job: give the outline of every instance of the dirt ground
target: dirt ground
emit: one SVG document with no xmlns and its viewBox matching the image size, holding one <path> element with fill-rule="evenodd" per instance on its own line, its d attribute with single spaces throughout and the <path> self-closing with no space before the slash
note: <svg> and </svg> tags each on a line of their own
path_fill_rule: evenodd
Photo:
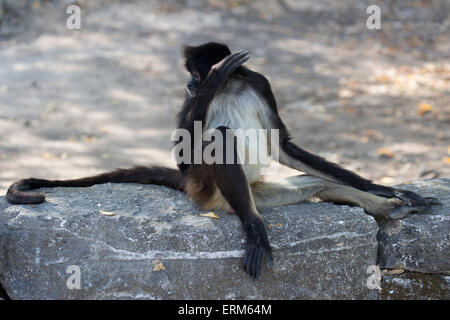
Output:
<svg viewBox="0 0 450 320">
<path fill-rule="evenodd" d="M 187 78 L 180 52 L 181 45 L 215 41 L 227 43 L 233 51 L 249 49 L 252 57 L 247 66 L 269 77 L 280 108 L 280 113 L 299 145 L 376 181 L 388 185 L 421 178 L 450 176 L 450 1 L 375 1 L 381 8 L 381 30 L 370 30 L 366 27 L 367 1 L 284 1 L 193 0 L 189 1 L 88 1 L 78 1 L 82 6 L 81 30 L 67 30 L 66 2 L 35 1 L 28 12 L 14 13 L 0 28 L 0 195 L 15 180 L 29 176 L 61 179 L 85 176 L 116 168 L 154 163 L 175 166 L 170 157 L 170 135 L 175 126 L 174 118 L 182 103 Z"/>
</svg>

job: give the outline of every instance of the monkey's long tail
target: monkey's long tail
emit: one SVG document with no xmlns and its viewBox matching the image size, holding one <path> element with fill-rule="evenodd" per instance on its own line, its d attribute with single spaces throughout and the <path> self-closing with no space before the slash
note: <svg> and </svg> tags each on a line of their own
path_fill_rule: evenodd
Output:
<svg viewBox="0 0 450 320">
<path fill-rule="evenodd" d="M 183 191 L 185 186 L 185 180 L 183 175 L 179 170 L 165 167 L 136 167 L 129 169 L 118 169 L 114 171 L 100 174 L 95 176 L 71 180 L 49 180 L 32 178 L 20 180 L 12 184 L 7 191 L 6 197 L 9 202 L 15 204 L 37 204 L 45 201 L 45 192 L 28 192 L 31 190 L 40 188 L 63 187 L 89 187 L 97 184 L 112 183 L 133 183 L 163 185 L 178 190 Z"/>
</svg>

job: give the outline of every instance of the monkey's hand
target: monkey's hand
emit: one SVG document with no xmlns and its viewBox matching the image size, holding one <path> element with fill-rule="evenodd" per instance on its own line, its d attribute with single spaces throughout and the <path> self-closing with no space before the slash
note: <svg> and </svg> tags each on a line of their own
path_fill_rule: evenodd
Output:
<svg viewBox="0 0 450 320">
<path fill-rule="evenodd" d="M 211 76 L 216 76 L 221 84 L 228 79 L 229 75 L 244 63 L 250 59 L 250 57 L 247 50 L 242 50 L 237 52 L 226 57 L 216 64 L 212 66 L 208 78 Z"/>
<path fill-rule="evenodd" d="M 263 222 L 259 219 L 255 218 L 244 226 L 244 230 L 246 234 L 247 238 L 245 251 L 244 256 L 242 262 L 244 271 L 249 274 L 252 278 L 256 280 L 259 276 L 262 268 L 262 264 L 266 255 L 271 263 L 273 259 L 272 251 L 264 226 Z"/>
</svg>

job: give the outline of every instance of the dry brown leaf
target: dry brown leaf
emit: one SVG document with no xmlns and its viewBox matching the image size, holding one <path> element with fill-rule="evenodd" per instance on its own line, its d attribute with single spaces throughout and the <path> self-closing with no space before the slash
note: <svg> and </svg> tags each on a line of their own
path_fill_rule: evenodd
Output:
<svg viewBox="0 0 450 320">
<path fill-rule="evenodd" d="M 205 214 L 200 214 L 200 216 L 208 217 L 210 218 L 219 219 L 219 216 L 213 212 L 209 212 Z"/>
<path fill-rule="evenodd" d="M 43 152 L 41 155 L 42 158 L 47 159 L 54 159 L 58 157 L 54 154 L 47 152 Z"/>
<path fill-rule="evenodd" d="M 278 227 L 282 227 L 284 225 L 280 223 L 277 223 L 276 226 Z"/>
<path fill-rule="evenodd" d="M 400 275 L 404 273 L 405 271 L 405 269 L 385 269 L 384 271 L 383 269 L 383 274 L 390 275 Z"/>
<path fill-rule="evenodd" d="M 153 271 L 158 271 L 163 270 L 163 271 L 165 270 L 165 266 L 163 264 L 161 260 L 157 259 L 153 261 Z"/>
<path fill-rule="evenodd" d="M 345 109 L 346 112 L 351 113 L 355 112 L 355 107 L 351 106 L 347 106 Z"/>
<path fill-rule="evenodd" d="M 421 116 L 427 113 L 432 112 L 433 112 L 433 108 L 432 105 L 425 103 L 420 103 L 418 111 L 418 114 Z"/>
<path fill-rule="evenodd" d="M 98 210 L 102 215 L 109 216 L 113 216 L 116 214 L 113 212 L 108 212 L 100 209 Z"/>
<path fill-rule="evenodd" d="M 361 137 L 360 140 L 362 143 L 368 143 L 369 142 L 369 138 L 365 136 L 363 137 Z"/>
<path fill-rule="evenodd" d="M 90 143 L 96 140 L 96 137 L 93 136 L 83 135 L 82 138 L 84 142 L 89 143 Z"/>
<path fill-rule="evenodd" d="M 376 82 L 382 84 L 391 82 L 391 80 L 388 76 L 384 75 L 382 75 L 376 78 Z"/>
<path fill-rule="evenodd" d="M 391 158 L 395 157 L 394 156 L 394 154 L 390 149 L 386 148 L 381 148 L 377 150 L 378 155 L 382 157 Z"/>
</svg>

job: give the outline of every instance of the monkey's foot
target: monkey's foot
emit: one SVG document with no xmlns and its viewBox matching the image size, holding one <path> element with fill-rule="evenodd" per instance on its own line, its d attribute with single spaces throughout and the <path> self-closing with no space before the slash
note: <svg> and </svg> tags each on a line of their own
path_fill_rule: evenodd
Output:
<svg viewBox="0 0 450 320">
<path fill-rule="evenodd" d="M 388 216 L 392 219 L 400 219 L 410 214 L 415 213 L 429 213 L 433 205 L 443 205 L 438 199 L 431 197 L 423 197 L 416 193 L 408 190 L 397 189 L 395 188 L 377 185 L 372 185 L 367 191 L 367 192 L 383 197 L 390 198 L 393 202 L 397 201 L 393 210 L 389 212 Z"/>
<path fill-rule="evenodd" d="M 403 201 L 407 205 L 411 207 L 430 207 L 433 205 L 437 205 L 442 204 L 438 199 L 431 197 L 423 197 L 413 192 L 408 190 L 394 189 L 394 197 Z"/>
<path fill-rule="evenodd" d="M 259 276 L 261 272 L 263 260 L 266 255 L 271 263 L 273 261 L 272 250 L 262 221 L 258 219 L 254 219 L 244 227 L 247 237 L 247 239 L 245 251 L 242 263 L 244 271 L 251 277 L 256 280 Z"/>
<path fill-rule="evenodd" d="M 433 197 L 422 197 L 418 195 L 413 192 L 406 190 L 402 190 L 394 189 L 395 197 L 400 203 L 396 208 L 389 213 L 389 219 L 400 219 L 405 217 L 411 214 L 424 214 L 429 213 L 433 205 L 442 205 L 442 203 L 437 199 Z"/>
</svg>

